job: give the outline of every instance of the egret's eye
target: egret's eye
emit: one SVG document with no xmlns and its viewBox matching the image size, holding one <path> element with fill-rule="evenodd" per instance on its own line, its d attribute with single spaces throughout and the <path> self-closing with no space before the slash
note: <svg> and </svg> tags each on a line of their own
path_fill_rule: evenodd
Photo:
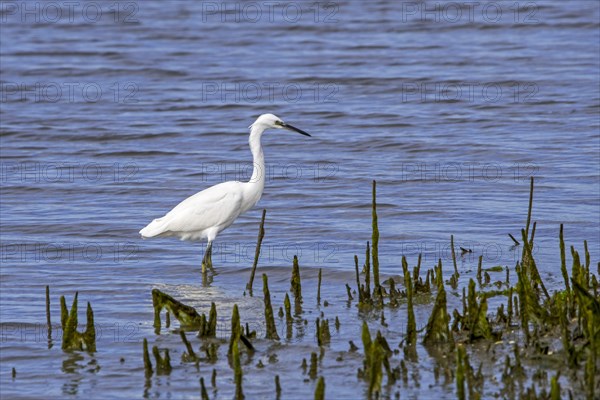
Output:
<svg viewBox="0 0 600 400">
<path fill-rule="evenodd" d="M 283 122 L 279 120 L 276 120 L 274 123 L 277 125 L 283 125 Z"/>
</svg>

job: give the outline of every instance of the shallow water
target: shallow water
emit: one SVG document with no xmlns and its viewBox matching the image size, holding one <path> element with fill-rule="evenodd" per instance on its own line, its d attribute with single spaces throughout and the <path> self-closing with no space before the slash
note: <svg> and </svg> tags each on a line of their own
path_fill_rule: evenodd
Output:
<svg viewBox="0 0 600 400">
<path fill-rule="evenodd" d="M 507 234 L 519 237 L 526 218 L 530 176 L 536 179 L 533 215 L 537 223 L 535 256 L 545 283 L 551 289 L 562 288 L 558 244 L 559 223 L 565 223 L 565 240 L 581 251 L 587 239 L 593 264 L 600 259 L 599 9 L 595 1 L 557 1 L 476 3 L 458 9 L 437 4 L 341 2 L 277 6 L 269 13 L 267 3 L 255 2 L 260 14 L 244 3 L 174 2 L 89 2 L 75 7 L 71 18 L 65 3 L 36 3 L 28 11 L 10 2 L 1 4 L 1 236 L 0 321 L 1 389 L 3 397 L 95 397 L 99 392 L 111 397 L 197 397 L 199 375 L 208 380 L 213 366 L 196 369 L 179 362 L 180 338 L 167 332 L 154 336 L 150 290 L 155 286 L 204 312 L 214 300 L 225 325 L 234 302 L 241 306 L 243 321 L 262 327 L 262 301 L 242 296 L 252 262 L 261 207 L 268 213 L 259 272 L 269 272 L 274 305 L 281 306 L 295 253 L 308 279 L 323 267 L 323 297 L 332 305 L 321 308 L 329 319 L 339 315 L 342 329 L 334 337 L 322 369 L 329 393 L 351 397 L 366 387 L 355 375 L 362 357 L 337 363 L 335 352 L 348 350 L 347 340 L 359 338 L 361 319 L 355 306 L 346 304 L 345 282 L 354 287 L 354 254 L 362 255 L 370 233 L 371 179 L 378 180 L 380 259 L 385 276 L 401 273 L 400 257 L 405 254 L 413 266 L 420 252 L 428 269 L 441 257 L 450 272 L 450 233 L 457 245 L 474 250 L 458 263 L 464 278 L 474 277 L 479 254 L 487 266 L 515 264 L 520 255 Z M 263 139 L 267 163 L 267 184 L 261 203 L 220 236 L 213 255 L 219 273 L 207 287 L 199 274 L 202 246 L 169 239 L 141 241 L 137 230 L 198 190 L 225 180 L 246 179 L 252 174 L 246 127 L 263 112 L 274 113 L 313 135 L 310 139 L 285 131 L 269 131 Z M 280 373 L 286 398 L 312 396 L 315 384 L 300 377 L 300 363 L 317 345 L 309 332 L 301 340 L 279 345 L 257 340 L 258 353 L 248 363 L 244 384 L 247 395 L 271 397 L 274 373 Z M 101 333 L 96 355 L 63 354 L 55 337 L 49 350 L 45 328 L 44 285 L 51 285 L 53 321 L 58 322 L 58 296 L 91 301 Z M 141 352 L 142 338 L 172 349 L 175 371 L 168 377 L 155 378 L 145 393 Z M 454 387 L 433 383 L 426 364 L 420 387 L 403 388 L 411 397 L 424 393 L 452 397 Z M 218 362 L 219 397 L 231 398 L 233 377 L 225 359 Z M 400 339 L 406 322 L 404 308 L 387 314 L 390 336 Z M 307 294 L 306 317 L 312 327 L 318 313 L 313 294 Z M 278 363 L 268 364 L 268 355 L 280 346 Z M 425 306 L 418 316 L 423 324 L 430 309 Z M 265 369 L 251 368 L 262 358 Z M 52 4 L 63 10 L 58 19 Z"/>
</svg>

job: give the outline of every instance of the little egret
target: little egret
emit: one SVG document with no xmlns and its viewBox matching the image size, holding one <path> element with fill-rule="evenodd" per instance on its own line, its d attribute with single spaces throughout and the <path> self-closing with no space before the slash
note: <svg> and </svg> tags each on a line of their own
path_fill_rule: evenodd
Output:
<svg viewBox="0 0 600 400">
<path fill-rule="evenodd" d="M 219 233 L 231 225 L 238 216 L 252 208 L 259 200 L 263 192 L 265 181 L 265 164 L 261 141 L 262 134 L 268 129 L 273 128 L 291 130 L 307 136 L 311 135 L 295 127 L 284 122 L 274 114 L 262 114 L 250 127 L 249 145 L 253 158 L 253 174 L 248 182 L 231 181 L 218 184 L 195 194 L 182 201 L 162 218 L 155 219 L 138 233 L 144 238 L 176 236 L 183 240 L 200 240 L 207 239 L 207 245 L 202 262 L 202 273 L 208 268 L 212 268 L 212 244 Z"/>
</svg>

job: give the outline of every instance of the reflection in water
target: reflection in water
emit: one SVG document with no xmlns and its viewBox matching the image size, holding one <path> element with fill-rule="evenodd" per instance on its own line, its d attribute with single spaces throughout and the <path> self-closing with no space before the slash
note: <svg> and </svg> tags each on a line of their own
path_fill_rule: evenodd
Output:
<svg viewBox="0 0 600 400">
<path fill-rule="evenodd" d="M 218 275 L 214 270 L 209 270 L 202 273 L 202 286 L 205 287 L 210 287 L 213 281 L 215 276 Z"/>
<path fill-rule="evenodd" d="M 143 396 L 144 398 L 148 398 L 149 396 L 149 392 L 151 388 L 152 384 L 151 383 L 151 378 L 148 376 L 146 376 L 144 386 Z"/>
<path fill-rule="evenodd" d="M 447 385 L 451 383 L 453 378 L 454 364 L 454 357 L 449 357 L 443 346 L 438 346 L 434 345 L 428 345 L 424 346 L 428 356 L 432 364 L 434 374 L 435 384 L 439 383 L 440 375 L 443 375 L 444 379 L 443 385 Z"/>
<path fill-rule="evenodd" d="M 66 374 L 69 374 L 70 380 L 62 385 L 62 391 L 64 395 L 78 395 L 79 385 L 85 377 L 86 373 L 95 374 L 100 371 L 100 366 L 95 358 L 91 357 L 87 363 L 85 363 L 86 357 L 83 353 L 77 352 L 69 352 L 65 354 L 65 358 L 62 364 L 61 371 Z"/>
<path fill-rule="evenodd" d="M 83 377 L 79 372 L 83 369 L 83 366 L 78 363 L 84 360 L 84 358 L 80 353 L 75 352 L 67 354 L 65 359 L 63 361 L 61 370 L 65 373 L 70 374 L 74 374 L 69 382 L 63 384 L 62 390 L 65 395 L 77 395 L 78 391 L 79 385 Z"/>
</svg>

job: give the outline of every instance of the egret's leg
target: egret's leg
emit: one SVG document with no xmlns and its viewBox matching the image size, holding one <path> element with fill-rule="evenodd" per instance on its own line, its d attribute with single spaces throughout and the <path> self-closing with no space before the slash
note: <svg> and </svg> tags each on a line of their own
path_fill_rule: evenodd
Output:
<svg viewBox="0 0 600 400">
<path fill-rule="evenodd" d="M 209 269 L 213 270 L 212 259 L 212 243 L 210 240 L 207 245 L 207 247 L 205 251 L 202 263 L 202 273 L 204 273 Z"/>
<path fill-rule="evenodd" d="M 212 243 L 211 241 L 208 245 L 208 258 L 207 260 L 208 268 L 212 270 L 213 269 L 212 258 Z"/>
</svg>

